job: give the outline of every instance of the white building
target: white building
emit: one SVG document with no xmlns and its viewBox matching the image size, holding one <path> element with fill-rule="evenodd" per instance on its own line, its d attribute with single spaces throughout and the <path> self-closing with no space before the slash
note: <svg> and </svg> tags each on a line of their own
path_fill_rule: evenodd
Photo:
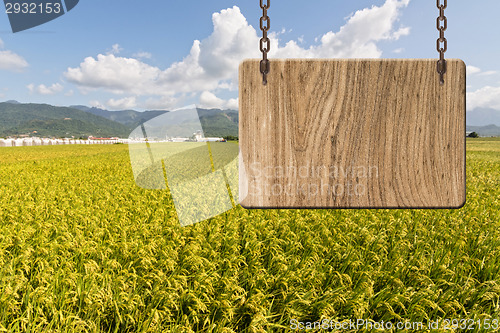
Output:
<svg viewBox="0 0 500 333">
<path fill-rule="evenodd" d="M 222 141 L 225 139 L 218 137 L 203 137 L 203 135 L 202 133 L 198 131 L 197 133 L 194 133 L 195 139 L 198 142 L 215 142 Z"/>
</svg>

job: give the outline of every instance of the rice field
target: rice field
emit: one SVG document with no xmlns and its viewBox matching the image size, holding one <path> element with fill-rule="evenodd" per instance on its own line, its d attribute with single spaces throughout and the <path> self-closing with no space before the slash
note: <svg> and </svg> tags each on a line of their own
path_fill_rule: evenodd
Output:
<svg viewBox="0 0 500 333">
<path fill-rule="evenodd" d="M 245 210 L 239 207 L 207 221 L 181 228 L 168 190 L 146 190 L 135 186 L 126 145 L 90 146 L 86 145 L 0 148 L 0 332 L 292 332 L 293 323 L 327 320 L 338 322 L 361 319 L 377 322 L 419 322 L 440 321 L 441 328 L 432 332 L 495 332 L 494 325 L 487 331 L 483 323 L 500 319 L 500 139 L 475 139 L 467 141 L 467 205 L 459 210 Z M 451 319 L 468 320 L 470 330 L 443 326 Z M 345 329 L 340 332 L 371 332 L 368 328 Z"/>
</svg>

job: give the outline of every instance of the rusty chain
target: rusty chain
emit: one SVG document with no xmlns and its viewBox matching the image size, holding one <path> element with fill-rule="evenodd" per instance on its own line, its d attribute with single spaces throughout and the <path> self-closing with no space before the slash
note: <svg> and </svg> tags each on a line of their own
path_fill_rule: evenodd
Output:
<svg viewBox="0 0 500 333">
<path fill-rule="evenodd" d="M 267 55 L 270 50 L 270 41 L 267 35 L 270 28 L 270 19 L 267 14 L 267 10 L 269 9 L 270 5 L 270 0 L 266 0 L 264 5 L 264 0 L 260 0 L 260 6 L 263 10 L 263 14 L 260 20 L 260 28 L 263 32 L 263 36 L 260 40 L 260 50 L 263 54 L 263 58 L 260 63 L 260 71 L 263 77 L 263 84 L 266 85 L 267 83 L 267 75 L 270 70 L 270 63 L 268 59 Z"/>
<path fill-rule="evenodd" d="M 444 75 L 447 70 L 447 64 L 444 56 L 447 49 L 447 40 L 445 37 L 445 32 L 447 29 L 447 18 L 444 13 L 447 6 L 447 0 L 443 0 L 443 4 L 441 4 L 441 0 L 437 0 L 437 6 L 440 12 L 440 14 L 437 20 L 437 28 L 440 34 L 439 38 L 437 40 L 437 49 L 440 57 L 437 63 L 437 71 L 440 76 L 440 81 L 441 85 L 444 84 Z"/>
<path fill-rule="evenodd" d="M 445 37 L 445 32 L 447 29 L 447 18 L 445 15 L 445 10 L 447 7 L 447 0 L 442 0 L 437 0 L 437 8 L 439 9 L 440 13 L 437 19 L 437 28 L 439 32 L 439 37 L 437 40 L 437 50 L 439 53 L 439 59 L 437 62 L 437 71 L 440 76 L 440 83 L 444 85 L 444 75 L 447 70 L 447 64 L 445 58 L 445 53 L 447 50 L 447 40 Z M 263 36 L 260 40 L 260 50 L 263 54 L 263 58 L 260 63 L 260 71 L 263 77 L 263 84 L 267 85 L 267 75 L 270 70 L 270 62 L 268 59 L 268 53 L 270 50 L 270 41 L 267 34 L 270 28 L 270 19 L 267 12 L 270 6 L 270 0 L 260 0 L 260 6 L 263 11 L 262 17 L 260 19 L 260 29 L 262 30 Z M 440 3 L 443 1 L 443 4 Z"/>
</svg>

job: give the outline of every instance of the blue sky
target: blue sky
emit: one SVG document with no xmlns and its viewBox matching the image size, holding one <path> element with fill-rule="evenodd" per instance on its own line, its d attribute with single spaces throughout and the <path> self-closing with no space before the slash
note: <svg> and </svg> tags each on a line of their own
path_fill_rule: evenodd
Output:
<svg viewBox="0 0 500 333">
<path fill-rule="evenodd" d="M 234 108 L 237 104 L 237 65 L 243 58 L 258 57 L 258 22 L 261 12 L 258 1 L 198 0 L 171 1 L 149 0 L 81 0 L 78 6 L 62 17 L 37 28 L 14 34 L 10 30 L 7 15 L 0 13 L 0 100 L 15 99 L 20 101 L 66 105 L 78 104 L 99 106 L 109 109 L 170 109 L 194 103 L 206 107 Z M 436 18 L 438 11 L 434 1 L 409 0 L 349 1 L 313 0 L 307 2 L 292 0 L 272 0 L 270 12 L 273 47 L 271 57 L 373 57 L 396 58 L 436 58 Z M 496 0 L 483 0 L 479 6 L 469 0 L 450 1 L 446 13 L 449 19 L 447 35 L 449 46 L 447 58 L 462 58 L 468 66 L 468 108 L 489 107 L 500 110 L 500 45 L 497 34 L 500 30 L 500 24 L 495 16 L 500 10 L 500 2 Z"/>
</svg>

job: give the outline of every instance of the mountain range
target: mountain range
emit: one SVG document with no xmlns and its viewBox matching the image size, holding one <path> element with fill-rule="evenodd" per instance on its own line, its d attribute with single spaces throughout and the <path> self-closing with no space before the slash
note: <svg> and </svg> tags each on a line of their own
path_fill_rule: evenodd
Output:
<svg viewBox="0 0 500 333">
<path fill-rule="evenodd" d="M 133 110 L 114 111 L 110 111 L 94 107 L 89 107 L 81 105 L 74 105 L 69 107 L 72 108 L 99 116 L 122 124 L 131 128 L 134 128 L 138 126 L 142 123 L 146 121 L 162 114 L 167 111 L 147 111 L 141 112 Z"/>
<path fill-rule="evenodd" d="M 47 137 L 83 137 L 91 135 L 94 136 L 109 136 L 126 137 L 130 132 L 129 128 L 122 124 L 90 113 L 67 107 L 57 107 L 45 104 L 0 103 L 0 137 L 23 135 L 29 135 Z"/>
<path fill-rule="evenodd" d="M 128 137 L 132 130 L 141 124 L 162 114 L 170 111 L 160 110 L 150 110 L 141 112 L 133 110 L 112 111 L 80 105 L 75 105 L 67 107 L 59 107 L 46 104 L 25 104 L 10 100 L 0 104 L 0 137 L 26 135 L 52 137 L 67 137 L 71 136 L 78 137 L 94 136 L 101 137 Z M 239 117 L 238 110 L 202 109 L 197 108 L 198 113 L 205 136 L 214 137 L 238 136 L 238 121 Z M 500 111 L 486 108 L 477 108 L 466 113 L 467 127 L 468 132 L 476 132 L 483 136 L 500 136 Z"/>
<path fill-rule="evenodd" d="M 467 112 L 466 113 L 466 121 L 467 125 L 472 126 L 482 126 L 495 125 L 500 126 L 500 111 L 495 109 L 487 108 L 476 108 L 472 110 Z"/>
<path fill-rule="evenodd" d="M 475 132 L 484 137 L 499 136 L 500 136 L 500 127 L 495 125 L 479 126 L 471 126 L 467 125 L 466 127 L 466 131 L 469 132 Z"/>
<path fill-rule="evenodd" d="M 500 111 L 494 109 L 488 108 L 476 108 L 466 113 L 466 130 L 469 132 L 475 132 L 482 136 L 500 136 Z"/>
<path fill-rule="evenodd" d="M 46 104 L 23 104 L 12 100 L 0 104 L 0 137 L 24 135 L 52 137 L 84 137 L 88 136 L 107 137 L 126 137 L 139 125 L 168 111 L 160 110 L 153 110 L 141 112 L 133 110 L 111 111 L 79 105 L 67 107 L 59 107 Z M 206 137 L 217 137 L 238 136 L 238 112 L 234 110 L 204 109 L 197 109 L 203 131 Z"/>
</svg>

